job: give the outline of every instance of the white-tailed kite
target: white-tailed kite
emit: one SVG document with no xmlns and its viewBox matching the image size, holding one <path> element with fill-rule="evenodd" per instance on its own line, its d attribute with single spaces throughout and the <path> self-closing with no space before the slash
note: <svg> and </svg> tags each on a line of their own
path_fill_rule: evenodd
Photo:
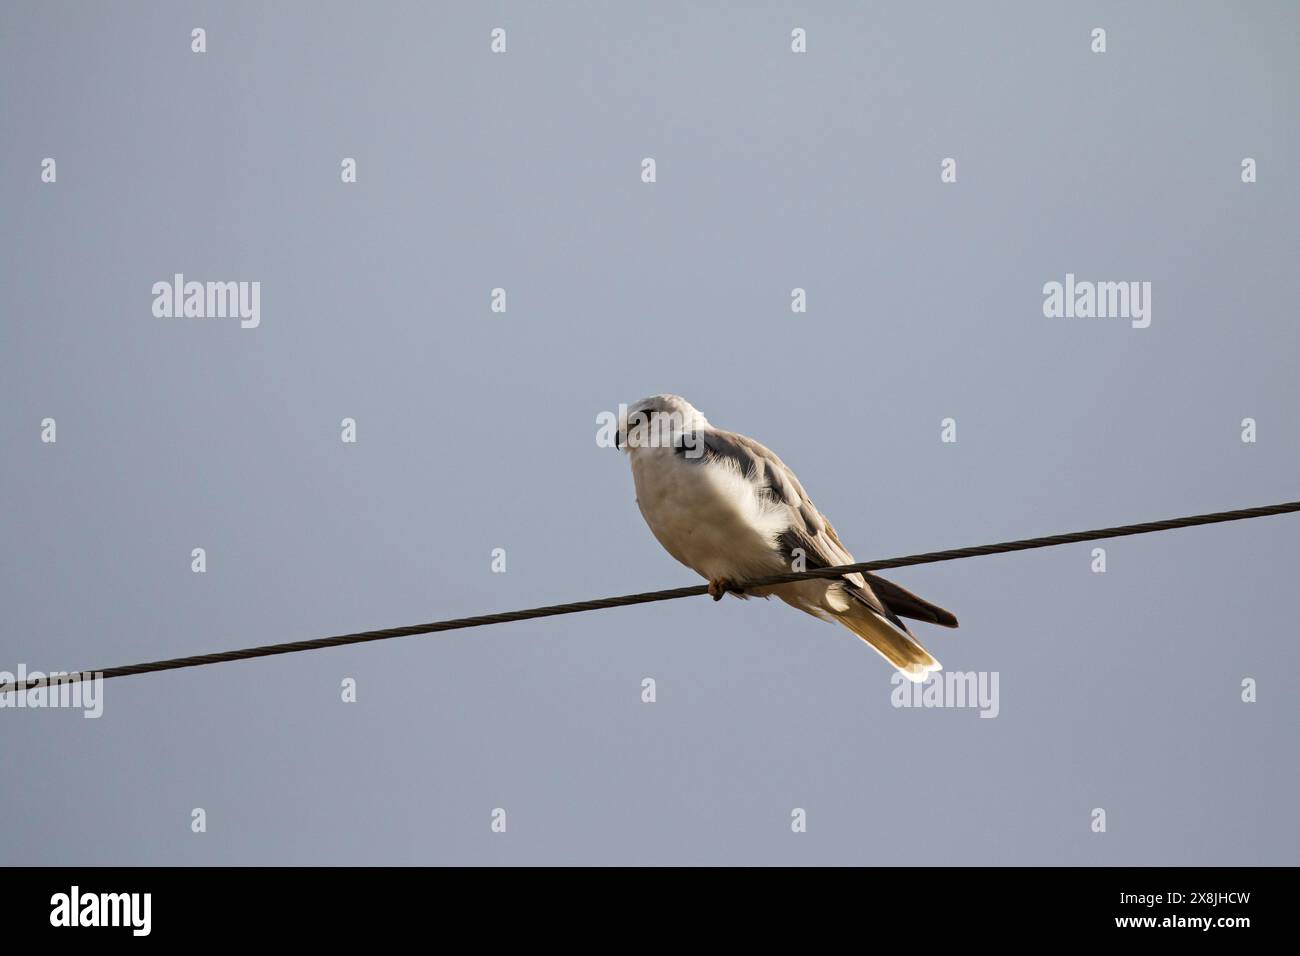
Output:
<svg viewBox="0 0 1300 956">
<path fill-rule="evenodd" d="M 715 602 L 729 591 L 741 597 L 775 595 L 792 606 L 824 620 L 845 625 L 911 680 L 922 681 L 941 665 L 909 632 L 901 617 L 952 627 L 959 623 L 951 613 L 870 572 L 803 580 L 739 593 L 737 584 L 774 574 L 855 563 L 832 526 L 813 505 L 794 473 L 774 454 L 755 440 L 716 428 L 686 400 L 674 395 L 655 395 L 632 404 L 615 442 L 629 452 L 638 506 L 655 537 L 674 558 L 707 579 Z"/>
</svg>

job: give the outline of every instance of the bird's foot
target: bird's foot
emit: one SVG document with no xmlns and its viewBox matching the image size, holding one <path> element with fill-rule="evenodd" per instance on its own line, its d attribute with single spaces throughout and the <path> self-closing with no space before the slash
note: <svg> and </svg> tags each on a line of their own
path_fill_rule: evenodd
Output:
<svg viewBox="0 0 1300 956">
<path fill-rule="evenodd" d="M 744 593 L 742 589 L 736 586 L 729 580 L 725 578 L 717 578 L 709 580 L 708 592 L 715 602 L 720 601 L 727 592 L 731 592 L 739 595 Z"/>
</svg>

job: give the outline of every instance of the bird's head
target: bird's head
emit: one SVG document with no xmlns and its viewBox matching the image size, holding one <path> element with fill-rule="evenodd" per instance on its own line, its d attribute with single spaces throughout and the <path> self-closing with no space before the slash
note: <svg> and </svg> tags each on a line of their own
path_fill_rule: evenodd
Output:
<svg viewBox="0 0 1300 956">
<path fill-rule="evenodd" d="M 685 399 L 675 395 L 661 394 L 641 399 L 629 406 L 624 420 L 620 422 L 616 438 L 617 446 L 625 450 L 648 447 L 671 447 L 679 442 L 683 434 L 707 427 L 709 423 L 705 416 Z"/>
</svg>

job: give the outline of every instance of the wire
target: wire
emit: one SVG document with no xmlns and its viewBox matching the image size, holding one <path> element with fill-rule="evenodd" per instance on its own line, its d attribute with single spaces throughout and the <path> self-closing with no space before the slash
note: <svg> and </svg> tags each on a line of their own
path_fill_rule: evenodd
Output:
<svg viewBox="0 0 1300 956">
<path fill-rule="evenodd" d="M 107 668 L 97 671 L 72 672 L 61 678 L 39 677 L 12 684 L 0 685 L 0 694 L 100 677 L 104 679 L 236 661 L 418 635 L 698 596 L 708 593 L 707 585 L 691 586 L 512 611 L 284 643 Z M 1300 500 L 1265 506 L 996 543 L 774 575 L 735 584 L 735 590 L 744 590 L 813 578 L 838 577 L 847 573 L 873 571 L 1033 549 L 1260 517 L 1300 512 Z"/>
</svg>

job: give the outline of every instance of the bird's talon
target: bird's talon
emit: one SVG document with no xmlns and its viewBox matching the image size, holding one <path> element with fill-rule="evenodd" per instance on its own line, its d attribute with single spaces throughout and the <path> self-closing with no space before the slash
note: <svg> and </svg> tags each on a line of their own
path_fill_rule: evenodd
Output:
<svg viewBox="0 0 1300 956">
<path fill-rule="evenodd" d="M 743 594 L 743 590 L 735 586 L 728 580 L 724 578 L 719 578 L 715 579 L 711 579 L 708 586 L 708 592 L 715 602 L 720 601 L 725 594 L 730 591 L 737 594 Z"/>
</svg>

